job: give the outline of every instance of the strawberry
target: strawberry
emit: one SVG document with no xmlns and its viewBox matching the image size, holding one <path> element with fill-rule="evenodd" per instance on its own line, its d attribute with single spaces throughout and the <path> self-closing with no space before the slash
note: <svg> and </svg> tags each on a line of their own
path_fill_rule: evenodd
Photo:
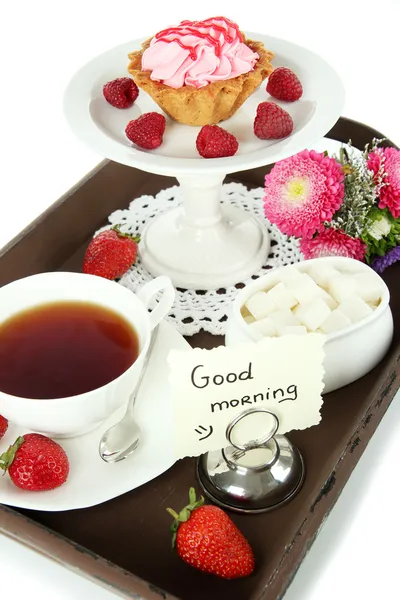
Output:
<svg viewBox="0 0 400 600">
<path fill-rule="evenodd" d="M 200 570 L 223 578 L 230 579 L 248 576 L 253 572 L 255 565 L 253 552 L 248 542 L 233 522 L 223 510 L 213 505 L 204 505 L 203 496 L 197 502 L 194 488 L 189 489 L 189 504 L 178 514 L 170 508 L 166 510 L 175 518 L 171 528 L 173 535 L 172 545 L 176 548 L 178 554 L 182 560 Z"/>
<path fill-rule="evenodd" d="M 0 417 L 0 439 L 4 436 L 8 428 L 8 420 L 4 417 L 1 414 Z"/>
<path fill-rule="evenodd" d="M 9 447 L 7 451 L 0 456 L 0 466 L 4 471 L 8 470 L 11 479 L 16 486 L 22 489 L 30 491 L 46 491 L 59 487 L 66 481 L 69 471 L 69 463 L 66 453 L 60 445 L 51 439 L 41 434 L 32 433 L 17 438 L 16 442 Z"/>
<path fill-rule="evenodd" d="M 129 140 L 138 146 L 145 149 L 154 149 L 160 146 L 163 140 L 163 136 L 166 125 L 166 120 L 164 116 L 156 112 L 150 112 L 142 115 L 137 119 L 129 122 L 125 130 L 125 133 Z"/>
<path fill-rule="evenodd" d="M 140 236 L 139 234 L 133 236 L 129 234 L 121 232 L 118 225 L 116 225 L 110 229 L 102 232 L 95 237 L 90 243 L 86 251 L 83 264 L 83 273 L 100 276 L 104 278 L 112 280 L 121 277 L 136 261 Z"/>
<path fill-rule="evenodd" d="M 285 67 L 279 67 L 272 72 L 268 79 L 266 90 L 270 95 L 279 100 L 291 102 L 298 100 L 302 96 L 303 92 L 302 84 L 294 72 Z"/>
<path fill-rule="evenodd" d="M 137 86 L 133 80 L 127 77 L 116 79 L 107 83 L 103 87 L 103 94 L 105 99 L 114 107 L 122 109 L 131 107 L 137 98 L 139 91 Z"/>
<path fill-rule="evenodd" d="M 215 158 L 232 156 L 237 152 L 239 144 L 235 136 L 224 129 L 216 125 L 206 125 L 201 128 L 196 140 L 196 147 L 200 155 L 205 158 Z"/>
<path fill-rule="evenodd" d="M 291 116 L 284 109 L 272 102 L 263 102 L 258 105 L 257 112 L 254 122 L 254 134 L 261 139 L 280 139 L 288 136 L 293 130 L 294 125 Z"/>
</svg>

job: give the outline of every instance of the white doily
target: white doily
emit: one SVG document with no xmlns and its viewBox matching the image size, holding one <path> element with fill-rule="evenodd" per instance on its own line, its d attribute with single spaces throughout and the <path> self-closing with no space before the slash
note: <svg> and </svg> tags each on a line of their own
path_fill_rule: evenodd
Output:
<svg viewBox="0 0 400 600">
<path fill-rule="evenodd" d="M 186 290 L 178 288 L 175 302 L 167 320 L 172 323 L 181 334 L 187 336 L 193 335 L 203 329 L 214 335 L 224 335 L 229 307 L 242 287 L 266 273 L 269 269 L 294 263 L 303 259 L 296 240 L 284 235 L 263 216 L 263 189 L 259 188 L 248 190 L 244 185 L 237 183 L 229 183 L 223 185 L 221 202 L 230 204 L 251 212 L 264 222 L 270 235 L 271 247 L 265 265 L 250 278 L 230 287 L 217 290 L 206 291 Z M 146 195 L 132 201 L 128 209 L 115 211 L 108 217 L 111 225 L 120 224 L 121 232 L 140 233 L 146 224 L 157 215 L 172 207 L 178 206 L 181 201 L 180 186 L 174 186 L 158 193 L 155 197 Z M 135 292 L 145 283 L 153 278 L 147 270 L 146 272 L 139 257 L 136 263 L 118 282 Z"/>
</svg>

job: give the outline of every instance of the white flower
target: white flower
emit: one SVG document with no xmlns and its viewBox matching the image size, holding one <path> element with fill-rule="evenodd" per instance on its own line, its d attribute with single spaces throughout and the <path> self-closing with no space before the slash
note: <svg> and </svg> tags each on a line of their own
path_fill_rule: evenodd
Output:
<svg viewBox="0 0 400 600">
<path fill-rule="evenodd" d="M 385 237 L 390 233 L 391 229 L 391 224 L 386 215 L 382 214 L 374 220 L 368 229 L 368 234 L 376 240 L 378 241 Z"/>
</svg>

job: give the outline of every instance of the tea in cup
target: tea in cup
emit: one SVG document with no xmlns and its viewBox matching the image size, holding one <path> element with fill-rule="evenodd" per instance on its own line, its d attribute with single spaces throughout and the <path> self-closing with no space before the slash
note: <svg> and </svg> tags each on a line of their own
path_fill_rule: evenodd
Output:
<svg viewBox="0 0 400 600">
<path fill-rule="evenodd" d="M 116 283 L 99 277 L 78 273 L 56 272 L 36 275 L 18 280 L 0 289 L 0 412 L 13 423 L 53 437 L 67 437 L 79 435 L 96 427 L 118 408 L 127 401 L 138 379 L 148 347 L 152 329 L 166 316 L 174 301 L 175 293 L 172 283 L 166 276 L 159 277 L 148 283 L 136 294 Z M 162 297 L 150 313 L 149 308 L 160 293 Z"/>
</svg>

